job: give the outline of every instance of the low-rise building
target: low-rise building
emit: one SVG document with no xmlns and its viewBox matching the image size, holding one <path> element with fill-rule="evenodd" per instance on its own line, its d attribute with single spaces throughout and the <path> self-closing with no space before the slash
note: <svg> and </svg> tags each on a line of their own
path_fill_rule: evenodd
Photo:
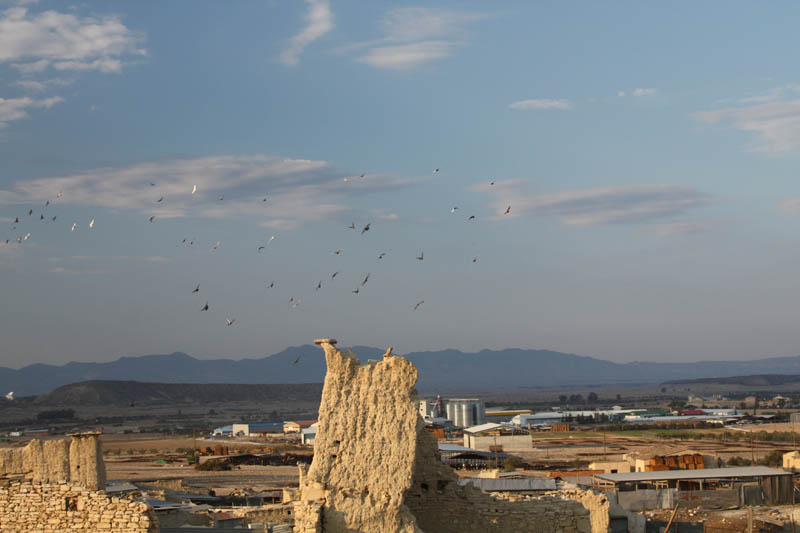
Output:
<svg viewBox="0 0 800 533">
<path fill-rule="evenodd" d="M 287 421 L 283 423 L 282 427 L 283 433 L 301 433 L 301 429 L 307 428 L 318 422 L 315 420 L 301 420 L 297 421 Z"/>
<path fill-rule="evenodd" d="M 608 474 L 615 473 L 626 473 L 631 472 L 632 468 L 630 463 L 625 460 L 621 460 L 617 461 L 597 461 L 593 462 L 588 465 L 589 470 L 596 471 L 601 471 Z"/>
<path fill-rule="evenodd" d="M 510 425 L 505 425 L 493 423 L 486 423 L 464 429 L 464 446 L 470 448 L 478 450 L 495 451 L 516 451 L 531 450 L 532 444 L 530 433 L 525 429 Z"/>
</svg>

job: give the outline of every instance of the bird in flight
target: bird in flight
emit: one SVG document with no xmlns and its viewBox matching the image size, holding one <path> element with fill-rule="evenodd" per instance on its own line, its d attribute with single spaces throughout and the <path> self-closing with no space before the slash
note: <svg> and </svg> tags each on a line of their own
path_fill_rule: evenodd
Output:
<svg viewBox="0 0 800 533">
<path fill-rule="evenodd" d="M 194 293 L 198 293 L 200 288 L 200 284 L 197 284 L 195 288 L 192 292 L 194 295 Z"/>
<path fill-rule="evenodd" d="M 262 202 L 267 202 L 267 197 L 264 197 L 262 200 Z"/>
<path fill-rule="evenodd" d="M 276 283 L 272 282 L 266 287 L 269 288 L 273 288 L 275 284 Z"/>
<path fill-rule="evenodd" d="M 321 280 L 320 280 L 317 285 L 315 290 L 319 290 L 322 286 L 322 284 Z"/>
<path fill-rule="evenodd" d="M 379 260 L 381 260 L 386 254 L 386 252 L 381 252 L 383 253 L 379 254 L 378 259 Z"/>
<path fill-rule="evenodd" d="M 415 304 L 413 310 L 416 311 L 424 302 L 424 300 L 422 300 Z"/>
<path fill-rule="evenodd" d="M 48 199 L 45 204 L 45 207 L 48 207 L 50 205 L 50 201 Z"/>
<path fill-rule="evenodd" d="M 424 252 L 421 252 L 419 256 L 416 257 L 416 259 L 422 261 L 424 258 Z"/>
<path fill-rule="evenodd" d="M 362 287 L 367 283 L 370 277 L 370 273 L 368 273 L 364 279 L 361 284 Z"/>
<path fill-rule="evenodd" d="M 268 243 L 273 241 L 276 238 L 275 235 L 272 235 L 269 240 Z"/>
<path fill-rule="evenodd" d="M 219 197 L 219 201 L 223 201 L 224 199 L 224 195 L 222 195 Z"/>
<path fill-rule="evenodd" d="M 492 186 L 494 186 L 496 182 L 493 180 L 491 181 L 490 181 L 489 185 Z"/>
<path fill-rule="evenodd" d="M 162 195 L 157 201 L 157 203 L 161 203 L 163 201 L 164 197 Z"/>
<path fill-rule="evenodd" d="M 30 233 L 27 233 L 24 238 L 23 241 L 25 241 L 29 239 L 31 235 Z"/>
<path fill-rule="evenodd" d="M 57 198 L 61 198 L 63 196 L 63 192 L 59 191 L 61 192 L 57 193 Z"/>
<path fill-rule="evenodd" d="M 451 209 L 451 213 L 455 213 L 459 208 L 456 206 L 455 206 Z"/>
<path fill-rule="evenodd" d="M 340 249 L 338 249 L 334 251 L 333 250 L 332 254 L 337 255 L 341 254 L 342 250 Z"/>
<path fill-rule="evenodd" d="M 300 305 L 301 301 L 300 299 L 296 299 L 298 300 L 294 300 L 294 302 L 292 304 L 292 308 L 296 308 Z"/>
<path fill-rule="evenodd" d="M 93 228 L 94 224 L 94 219 L 92 219 L 89 224 L 89 228 Z"/>
<path fill-rule="evenodd" d="M 440 170 L 439 168 L 435 168 L 433 171 L 434 174 L 439 172 Z"/>
<path fill-rule="evenodd" d="M 13 401 L 14 399 L 14 393 L 13 391 L 6 393 L 5 398 L 6 400 Z"/>
<path fill-rule="evenodd" d="M 355 229 L 355 225 L 356 224 L 352 223 L 348 226 L 349 229 L 353 229 L 353 230 Z"/>
<path fill-rule="evenodd" d="M 358 294 L 359 293 L 359 289 L 358 287 L 352 291 L 351 292 L 355 294 Z"/>
<path fill-rule="evenodd" d="M 211 251 L 215 251 L 218 247 L 220 245 L 220 241 L 216 241 L 214 245 L 211 247 Z"/>
<path fill-rule="evenodd" d="M 197 190 L 197 186 L 195 185 L 194 184 L 191 194 L 195 194 Z"/>
<path fill-rule="evenodd" d="M 202 311 L 207 311 L 209 310 L 209 306 L 207 301 L 204 306 L 199 310 Z"/>
<path fill-rule="evenodd" d="M 297 365 L 300 360 L 301 356 L 298 356 L 294 361 L 292 364 L 292 366 L 293 366 Z"/>
<path fill-rule="evenodd" d="M 15 219 L 14 223 L 19 223 L 20 221 L 18 217 L 15 217 Z"/>
<path fill-rule="evenodd" d="M 472 263 L 476 263 L 478 259 L 478 256 L 476 256 L 472 259 Z"/>
<path fill-rule="evenodd" d="M 506 215 L 510 214 L 511 210 L 511 206 L 509 205 L 505 211 L 504 215 L 505 214 Z"/>
<path fill-rule="evenodd" d="M 40 214 L 40 220 L 44 220 L 44 218 L 43 214 Z"/>
<path fill-rule="evenodd" d="M 337 271 L 332 274 L 331 279 L 333 279 L 340 273 Z"/>
<path fill-rule="evenodd" d="M 265 248 L 265 246 L 259 246 L 257 250 L 258 250 L 258 253 L 261 253 Z"/>
<path fill-rule="evenodd" d="M 236 318 L 230 319 L 226 318 L 225 321 L 226 321 L 226 325 L 229 326 L 233 325 L 236 320 Z"/>
<path fill-rule="evenodd" d="M 151 186 L 155 186 L 156 184 L 153 182 L 149 182 L 150 187 Z"/>
<path fill-rule="evenodd" d="M 73 223 L 71 229 L 71 231 L 75 231 L 76 227 L 77 229 L 77 224 L 75 223 Z"/>
<path fill-rule="evenodd" d="M 152 223 L 156 217 L 157 216 L 154 215 L 150 216 L 148 220 Z"/>
<path fill-rule="evenodd" d="M 471 215 L 468 219 L 470 221 L 475 219 L 476 218 L 475 215 Z"/>
<path fill-rule="evenodd" d="M 362 230 L 361 232 L 362 236 L 365 232 L 369 231 L 371 223 L 368 223 Z"/>
<path fill-rule="evenodd" d="M 28 214 L 28 216 L 31 216 L 33 212 L 33 209 L 29 209 Z"/>
<path fill-rule="evenodd" d="M 51 220 L 54 222 L 56 220 L 57 216 L 53 216 Z"/>
</svg>

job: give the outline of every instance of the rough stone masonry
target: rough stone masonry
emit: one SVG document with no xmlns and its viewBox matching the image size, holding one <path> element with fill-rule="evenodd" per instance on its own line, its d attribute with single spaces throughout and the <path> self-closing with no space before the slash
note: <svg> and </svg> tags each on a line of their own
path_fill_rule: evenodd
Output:
<svg viewBox="0 0 800 533">
<path fill-rule="evenodd" d="M 0 533 L 91 533 L 101 531 L 120 533 L 153 533 L 158 531 L 157 521 L 149 505 L 107 496 L 102 490 L 105 486 L 105 469 L 97 433 L 70 434 L 71 440 L 32 440 L 26 447 L 0 449 Z"/>
<path fill-rule="evenodd" d="M 417 369 L 405 358 L 391 356 L 390 348 L 381 360 L 362 364 L 351 351 L 336 350 L 334 338 L 314 341 L 324 349 L 327 369 L 319 412 L 319 424 L 313 461 L 307 471 L 301 468 L 300 486 L 294 504 L 296 533 L 475 533 L 496 532 L 589 533 L 593 530 L 589 511 L 577 500 L 581 495 L 565 499 L 555 496 L 523 501 L 511 501 L 493 497 L 471 486 L 458 487 L 456 474 L 439 460 L 436 439 L 426 431 L 417 410 Z M 607 507 L 592 510 L 607 516 Z M 597 521 L 596 533 L 600 532 L 602 520 Z"/>
</svg>

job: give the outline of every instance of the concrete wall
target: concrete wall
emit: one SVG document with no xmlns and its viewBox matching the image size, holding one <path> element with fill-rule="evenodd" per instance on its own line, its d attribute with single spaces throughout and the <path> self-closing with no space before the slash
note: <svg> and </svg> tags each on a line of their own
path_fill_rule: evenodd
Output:
<svg viewBox="0 0 800 533">
<path fill-rule="evenodd" d="M 156 533 L 158 529 L 157 523 L 151 509 L 145 503 L 136 503 L 109 497 L 100 491 L 93 491 L 80 486 L 65 484 L 44 484 L 25 482 L 13 482 L 4 487 L 0 487 L 0 530 L 4 533 L 93 533 L 105 531 L 117 533 Z"/>
<path fill-rule="evenodd" d="M 300 484 L 294 505 L 295 533 L 351 533 L 364 532 L 399 533 L 436 533 L 535 532 L 588 533 L 592 530 L 589 511 L 577 500 L 551 496 L 514 501 L 495 498 L 471 486 L 458 487 L 456 474 L 439 460 L 437 439 L 424 429 L 414 388 L 417 378 L 417 369 L 404 358 L 386 355 L 382 361 L 362 365 L 351 352 L 343 353 L 336 349 L 332 340 L 317 341 L 324 349 L 328 368 L 319 413 L 319 425 L 313 462 L 308 470 L 300 469 Z"/>
<path fill-rule="evenodd" d="M 708 508 L 712 509 L 722 507 L 739 506 L 741 502 L 740 491 L 736 489 L 728 489 L 693 491 L 679 491 L 675 489 L 653 489 L 617 492 L 610 491 L 606 493 L 612 502 L 619 505 L 624 510 L 633 512 L 651 509 L 672 509 L 678 501 L 688 503 L 693 507 Z"/>
<path fill-rule="evenodd" d="M 17 478 L 26 479 L 36 483 L 63 483 L 68 482 L 94 490 L 105 488 L 106 476 L 98 434 L 72 434 L 70 440 L 51 440 L 45 441 L 33 440 L 23 448 L 8 448 L 0 449 L 0 478 Z"/>
<path fill-rule="evenodd" d="M 629 462 L 625 461 L 599 461 L 588 464 L 588 470 L 601 470 L 605 473 L 627 473 L 631 472 L 631 466 Z"/>
<path fill-rule="evenodd" d="M 489 451 L 491 446 L 497 445 L 503 447 L 503 451 L 529 451 L 532 449 L 531 436 L 527 434 L 523 435 L 516 435 L 486 436 L 465 434 L 464 437 L 466 447 L 484 451 Z"/>
</svg>

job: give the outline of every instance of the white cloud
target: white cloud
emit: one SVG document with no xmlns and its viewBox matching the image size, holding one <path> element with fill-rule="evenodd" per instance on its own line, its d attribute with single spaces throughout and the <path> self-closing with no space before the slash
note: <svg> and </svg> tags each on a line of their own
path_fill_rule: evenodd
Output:
<svg viewBox="0 0 800 533">
<path fill-rule="evenodd" d="M 0 13 L 0 62 L 16 61 L 20 70 L 28 73 L 39 72 L 51 66 L 61 70 L 89 70 L 114 71 L 121 66 L 121 58 L 146 54 L 145 50 L 140 47 L 141 36 L 127 28 L 117 17 L 107 16 L 100 18 L 79 16 L 50 10 L 31 14 L 28 9 L 21 7 L 12 7 Z"/>
<path fill-rule="evenodd" d="M 166 263 L 171 261 L 171 259 L 167 257 L 161 256 L 149 256 L 145 258 L 147 262 L 160 263 Z"/>
<path fill-rule="evenodd" d="M 468 24 L 484 17 L 480 14 L 472 14 L 434 8 L 412 7 L 393 9 L 387 12 L 380 24 L 385 36 L 376 40 L 359 43 L 339 49 L 345 51 L 354 49 L 367 48 L 357 61 L 379 68 L 398 70 L 407 70 L 449 56 L 455 47 L 463 43 L 463 35 Z"/>
<path fill-rule="evenodd" d="M 750 148 L 751 151 L 777 153 L 797 150 L 800 146 L 800 98 L 796 100 L 772 102 L 742 107 L 732 107 L 698 112 L 693 115 L 696 120 L 709 124 L 721 122 L 729 123 L 733 128 L 754 133 L 760 143 Z"/>
<path fill-rule="evenodd" d="M 619 91 L 617 94 L 618 97 L 624 97 L 626 96 L 626 92 L 622 91 Z"/>
<path fill-rule="evenodd" d="M 157 221 L 178 217 L 213 218 L 252 217 L 261 218 L 264 227 L 286 228 L 296 226 L 304 222 L 328 219 L 349 210 L 344 200 L 349 196 L 405 186 L 417 180 L 386 177 L 376 172 L 356 185 L 343 182 L 341 174 L 325 161 L 290 159 L 264 155 L 242 156 L 227 155 L 144 163 L 122 168 L 100 168 L 65 176 L 41 178 L 17 182 L 9 190 L 0 190 L 0 204 L 29 204 L 55 198 L 62 191 L 61 203 L 116 209 L 137 210 L 144 218 L 155 214 Z M 197 185 L 196 195 L 190 192 Z M 163 202 L 156 201 L 163 196 Z"/>
<path fill-rule="evenodd" d="M 71 85 L 75 81 L 61 78 L 55 78 L 38 81 L 34 80 L 22 80 L 14 82 L 12 85 L 20 87 L 35 92 L 42 92 L 46 90 L 50 87 L 61 87 Z"/>
<path fill-rule="evenodd" d="M 657 93 L 657 88 L 637 88 L 632 91 L 631 95 L 635 97 L 649 96 Z"/>
<path fill-rule="evenodd" d="M 510 109 L 528 110 L 535 109 L 548 109 L 567 110 L 572 109 L 573 105 L 569 100 L 563 99 L 527 99 L 515 102 L 509 105 Z"/>
<path fill-rule="evenodd" d="M 376 47 L 369 50 L 363 56 L 359 57 L 357 61 L 379 68 L 398 70 L 406 70 L 437 59 L 447 57 L 453 44 L 442 41 L 428 41 L 424 42 L 392 46 Z"/>
<path fill-rule="evenodd" d="M 290 66 L 294 66 L 298 64 L 300 55 L 309 44 L 318 39 L 333 29 L 333 19 L 328 0 L 305 0 L 309 5 L 309 11 L 307 15 L 308 24 L 305 28 L 290 39 L 287 47 L 280 56 L 283 63 Z"/>
<path fill-rule="evenodd" d="M 778 211 L 789 214 L 800 214 L 800 197 L 794 197 L 783 201 L 778 206 Z"/>
<path fill-rule="evenodd" d="M 521 216 L 527 214 L 553 216 L 559 218 L 565 225 L 580 226 L 614 223 L 634 223 L 645 222 L 683 213 L 689 210 L 709 203 L 709 197 L 692 187 L 676 185 L 631 185 L 613 186 L 566 191 L 539 195 L 527 195 L 520 192 L 517 186 L 506 186 L 495 189 L 496 185 L 489 189 L 498 199 L 492 204 L 497 213 L 496 219 Z M 486 190 L 484 184 L 480 184 L 471 190 Z M 512 208 L 509 215 L 503 215 L 509 204 Z"/>
<path fill-rule="evenodd" d="M 0 129 L 4 128 L 10 122 L 26 118 L 28 115 L 27 110 L 35 108 L 41 108 L 48 109 L 58 103 L 63 102 L 63 98 L 59 97 L 53 97 L 42 99 L 33 99 L 26 96 L 21 98 L 14 98 L 8 99 L 0 98 Z"/>
</svg>

